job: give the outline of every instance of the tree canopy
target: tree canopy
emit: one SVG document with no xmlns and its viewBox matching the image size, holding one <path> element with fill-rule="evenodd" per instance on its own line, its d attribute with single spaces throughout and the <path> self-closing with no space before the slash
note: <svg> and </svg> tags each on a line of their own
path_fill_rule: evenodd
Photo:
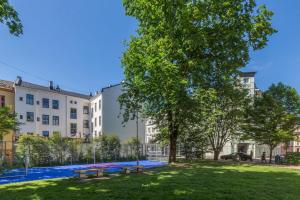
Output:
<svg viewBox="0 0 300 200">
<path fill-rule="evenodd" d="M 123 85 L 124 93 L 120 99 L 122 108 L 131 111 L 132 101 L 138 101 L 143 107 L 143 113 L 145 117 L 150 117 L 156 121 L 157 126 L 168 130 L 170 145 L 170 162 L 176 161 L 176 141 L 178 137 L 180 128 L 194 107 L 191 97 L 198 88 L 217 88 L 221 86 L 249 62 L 249 51 L 263 48 L 268 43 L 268 37 L 275 32 L 271 25 L 271 18 L 273 13 L 264 6 L 257 7 L 254 0 L 205 0 L 123 0 L 124 7 L 127 15 L 136 18 L 139 25 L 136 36 L 132 36 L 122 60 L 125 77 Z M 125 116 L 130 113 L 125 112 Z"/>
<path fill-rule="evenodd" d="M 252 139 L 261 144 L 268 145 L 270 150 L 270 163 L 272 159 L 272 152 L 275 147 L 280 144 L 294 139 L 294 132 L 297 128 L 299 121 L 298 113 L 299 107 L 300 98 L 298 94 L 295 89 L 289 86 L 280 83 L 277 85 L 273 84 L 271 87 L 260 96 L 256 97 L 253 106 L 249 107 L 246 113 L 246 119 L 244 129 L 245 134 L 246 132 L 246 137 Z"/>
<path fill-rule="evenodd" d="M 22 34 L 23 32 L 23 27 L 21 23 L 21 21 L 17 12 L 9 3 L 8 0 L 0 0 L 0 23 L 4 24 L 7 26 L 8 26 L 10 33 L 16 36 L 18 36 Z"/>
</svg>

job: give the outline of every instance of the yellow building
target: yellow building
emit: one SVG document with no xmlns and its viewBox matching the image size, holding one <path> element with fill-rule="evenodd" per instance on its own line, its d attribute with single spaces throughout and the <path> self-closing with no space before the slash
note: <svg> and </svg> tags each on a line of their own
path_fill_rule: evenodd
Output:
<svg viewBox="0 0 300 200">
<path fill-rule="evenodd" d="M 0 107 L 4 107 L 5 106 L 11 108 L 12 111 L 14 111 L 14 103 L 15 99 L 14 94 L 14 83 L 10 81 L 0 80 Z M 11 131 L 3 137 L 3 141 L 1 141 L 0 146 L 0 150 L 1 156 L 5 156 L 6 159 L 11 160 L 13 159 L 13 143 L 15 136 L 14 131 Z"/>
</svg>

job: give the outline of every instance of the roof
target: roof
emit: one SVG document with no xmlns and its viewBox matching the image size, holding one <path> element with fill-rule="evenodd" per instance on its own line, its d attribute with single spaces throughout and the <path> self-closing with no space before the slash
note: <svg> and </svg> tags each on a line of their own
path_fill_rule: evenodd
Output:
<svg viewBox="0 0 300 200">
<path fill-rule="evenodd" d="M 20 85 L 18 85 L 16 86 L 24 87 L 32 89 L 40 90 L 48 92 L 51 92 L 64 95 L 76 97 L 86 99 L 90 99 L 91 97 L 91 96 L 74 92 L 63 90 L 59 89 L 61 90 L 54 90 L 56 89 L 50 90 L 50 88 L 48 87 L 39 85 L 23 81 L 22 81 Z"/>
<path fill-rule="evenodd" d="M 240 72 L 240 77 L 254 77 L 256 74 L 256 72 Z"/>
<path fill-rule="evenodd" d="M 107 87 L 102 88 L 101 92 L 102 92 L 107 89 L 118 86 L 119 86 L 123 83 L 117 83 L 119 84 L 110 85 Z"/>
<path fill-rule="evenodd" d="M 13 90 L 14 88 L 13 89 L 14 83 L 13 82 L 4 80 L 0 80 L 0 88 L 8 90 Z"/>
</svg>

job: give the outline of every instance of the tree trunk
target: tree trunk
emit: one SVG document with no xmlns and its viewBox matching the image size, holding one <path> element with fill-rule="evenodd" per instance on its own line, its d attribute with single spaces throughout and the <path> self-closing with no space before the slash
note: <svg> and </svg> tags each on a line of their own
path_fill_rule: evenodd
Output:
<svg viewBox="0 0 300 200">
<path fill-rule="evenodd" d="M 176 161 L 176 151 L 177 135 L 177 130 L 171 130 L 172 132 L 170 134 L 170 146 L 169 159 L 169 163 L 177 162 Z"/>
<path fill-rule="evenodd" d="M 216 150 L 214 150 L 214 160 L 217 161 L 219 159 L 220 151 Z"/>
<path fill-rule="evenodd" d="M 270 151 L 269 160 L 269 164 L 273 163 L 272 162 L 272 157 L 273 149 L 274 148 L 270 147 Z"/>
</svg>

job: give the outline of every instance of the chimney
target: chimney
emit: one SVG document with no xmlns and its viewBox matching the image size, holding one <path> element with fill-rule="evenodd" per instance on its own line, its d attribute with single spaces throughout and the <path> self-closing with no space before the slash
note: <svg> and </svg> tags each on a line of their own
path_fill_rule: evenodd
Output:
<svg viewBox="0 0 300 200">
<path fill-rule="evenodd" d="M 91 91 L 89 96 L 92 97 L 93 96 L 92 93 Z"/>
<path fill-rule="evenodd" d="M 19 86 L 22 84 L 22 77 L 21 76 L 17 76 L 17 78 L 15 82 L 16 85 Z"/>
<path fill-rule="evenodd" d="M 61 90 L 58 84 L 56 87 L 57 92 L 58 91 L 60 91 Z"/>
<path fill-rule="evenodd" d="M 54 89 L 53 85 L 53 81 L 50 81 L 49 84 L 49 89 L 52 90 Z"/>
</svg>

